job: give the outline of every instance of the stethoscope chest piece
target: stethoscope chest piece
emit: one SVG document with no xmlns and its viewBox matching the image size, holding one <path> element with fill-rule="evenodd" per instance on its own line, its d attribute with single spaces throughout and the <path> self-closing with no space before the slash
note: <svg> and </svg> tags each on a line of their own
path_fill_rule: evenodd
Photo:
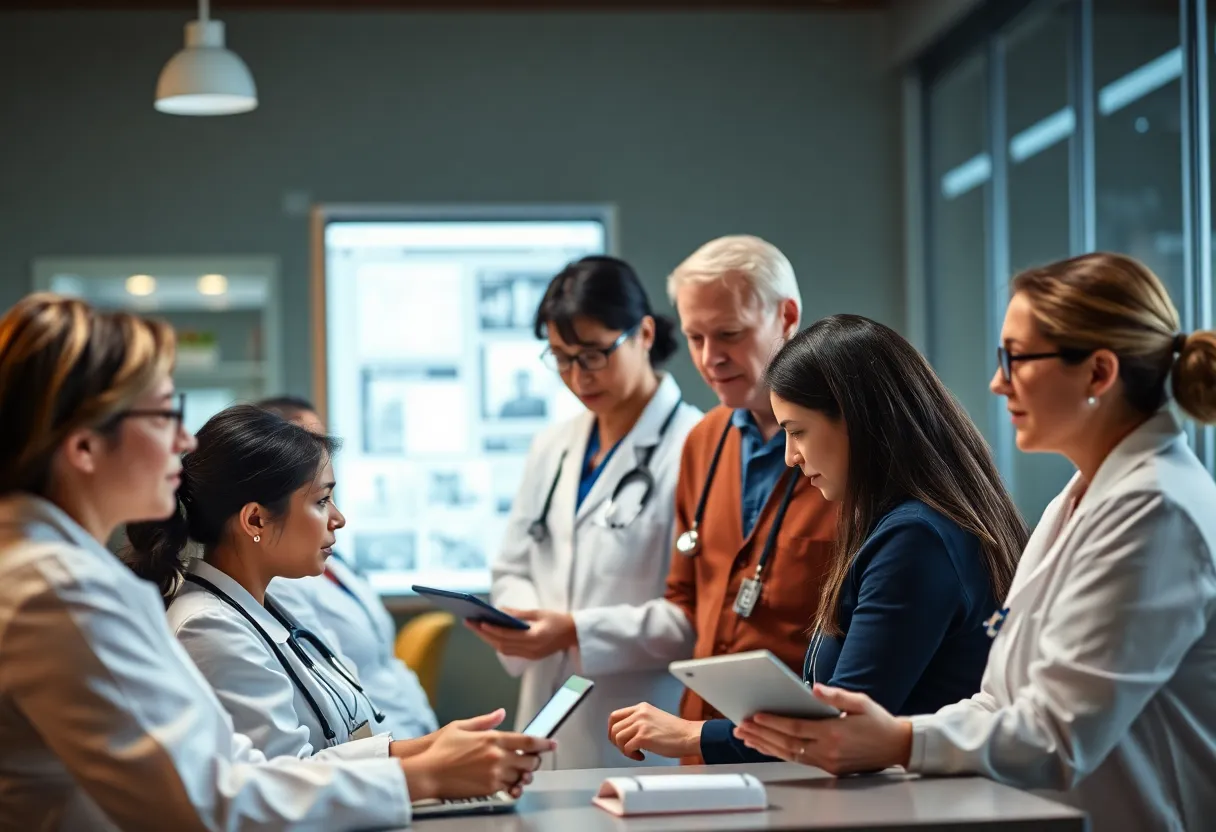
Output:
<svg viewBox="0 0 1216 832">
<path fill-rule="evenodd" d="M 699 532 L 696 523 L 692 528 L 680 534 L 677 538 L 675 546 L 677 551 L 682 555 L 686 557 L 692 557 L 699 553 L 700 548 Z"/>
<path fill-rule="evenodd" d="M 530 538 L 537 544 L 542 544 L 548 536 L 547 524 L 543 521 L 538 519 L 529 524 L 527 532 Z"/>
</svg>

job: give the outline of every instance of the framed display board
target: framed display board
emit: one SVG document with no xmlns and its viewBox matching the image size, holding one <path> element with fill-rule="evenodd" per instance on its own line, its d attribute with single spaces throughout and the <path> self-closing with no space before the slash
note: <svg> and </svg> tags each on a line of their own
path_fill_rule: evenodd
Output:
<svg viewBox="0 0 1216 832">
<path fill-rule="evenodd" d="M 540 359 L 545 344 L 534 337 L 533 323 L 537 306 L 551 278 L 571 260 L 612 250 L 612 208 L 605 206 L 446 208 L 359 206 L 318 206 L 313 215 L 316 400 L 331 433 L 344 441 L 335 463 L 337 503 L 348 519 L 338 547 L 383 595 L 406 595 L 413 583 L 484 594 L 489 588 L 489 563 L 498 548 L 533 436 L 546 425 L 578 413 L 582 406 Z"/>
</svg>

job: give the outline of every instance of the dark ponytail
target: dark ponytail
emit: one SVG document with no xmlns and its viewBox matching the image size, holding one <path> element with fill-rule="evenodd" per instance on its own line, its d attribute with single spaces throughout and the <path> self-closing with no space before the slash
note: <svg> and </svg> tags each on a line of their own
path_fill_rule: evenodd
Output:
<svg viewBox="0 0 1216 832">
<path fill-rule="evenodd" d="M 191 540 L 203 547 L 204 552 L 222 542 L 229 531 L 229 523 L 245 505 L 256 503 L 266 509 L 272 522 L 286 516 L 293 492 L 312 481 L 339 444 L 335 439 L 313 433 L 269 411 L 250 405 L 239 405 L 225 409 L 211 418 L 197 434 L 198 448 L 184 456 L 177 510 L 166 520 L 129 525 L 127 529 L 128 544 L 122 558 L 137 575 L 156 584 L 163 595 L 170 596 L 179 584 L 187 559 L 185 550 Z"/>
<path fill-rule="evenodd" d="M 659 367 L 676 352 L 678 344 L 674 333 L 675 325 L 671 318 L 654 314 L 647 295 L 636 273 L 628 263 L 615 257 L 599 255 L 585 257 L 569 265 L 552 279 L 536 312 L 534 331 L 537 338 L 545 339 L 547 325 L 554 325 L 567 344 L 582 344 L 573 325 L 575 317 L 584 317 L 596 321 L 608 329 L 625 331 L 637 326 L 645 316 L 653 317 L 656 325 L 654 341 L 649 356 L 652 367 Z"/>
<path fill-rule="evenodd" d="M 126 531 L 129 545 L 123 555 L 123 559 L 138 576 L 155 584 L 163 596 L 170 597 L 174 592 L 185 565 L 185 549 L 189 540 L 189 529 L 183 506 L 183 492 L 188 487 L 184 470 L 177 503 L 173 514 L 167 520 L 130 524 Z"/>
</svg>

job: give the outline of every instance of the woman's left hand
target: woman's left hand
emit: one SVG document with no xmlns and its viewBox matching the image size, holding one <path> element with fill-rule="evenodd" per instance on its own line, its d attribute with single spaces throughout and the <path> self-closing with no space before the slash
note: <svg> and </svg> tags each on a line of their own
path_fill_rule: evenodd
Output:
<svg viewBox="0 0 1216 832">
<path fill-rule="evenodd" d="M 910 757 L 912 740 L 911 722 L 894 717 L 866 695 L 816 684 L 814 688 L 815 696 L 842 711 L 841 717 L 818 720 L 796 719 L 760 713 L 735 728 L 735 736 L 744 741 L 747 746 L 770 756 L 817 767 L 836 775 L 881 770 L 891 766 L 907 766 Z"/>
<path fill-rule="evenodd" d="M 481 622 L 465 621 L 465 625 L 502 655 L 535 660 L 544 658 L 554 653 L 577 646 L 577 630 L 572 616 L 566 613 L 548 610 L 518 610 L 504 607 L 503 611 L 531 624 L 528 630 L 515 630 Z"/>
</svg>

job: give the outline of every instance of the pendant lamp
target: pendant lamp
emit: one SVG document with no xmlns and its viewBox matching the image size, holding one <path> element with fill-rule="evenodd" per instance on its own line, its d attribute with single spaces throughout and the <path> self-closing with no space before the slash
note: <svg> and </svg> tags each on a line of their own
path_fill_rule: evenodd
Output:
<svg viewBox="0 0 1216 832">
<path fill-rule="evenodd" d="M 225 47 L 224 22 L 209 19 L 209 0 L 200 0 L 198 19 L 185 25 L 185 47 L 172 57 L 162 70 L 157 85 L 155 107 L 158 111 L 178 115 L 203 116 L 226 115 L 247 112 L 257 108 L 256 86 L 249 69 L 241 58 Z"/>
</svg>

